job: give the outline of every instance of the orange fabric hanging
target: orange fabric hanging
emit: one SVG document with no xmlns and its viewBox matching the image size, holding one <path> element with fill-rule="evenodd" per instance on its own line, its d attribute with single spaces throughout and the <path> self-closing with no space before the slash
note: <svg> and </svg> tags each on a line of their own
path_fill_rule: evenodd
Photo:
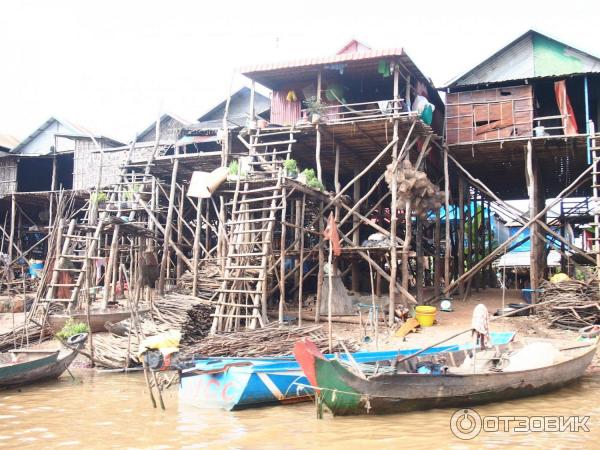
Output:
<svg viewBox="0 0 600 450">
<path fill-rule="evenodd" d="M 324 231 L 323 234 L 325 240 L 330 240 L 331 242 L 333 254 L 336 256 L 341 256 L 341 251 L 340 240 L 335 219 L 333 212 L 331 212 L 329 216 L 327 226 Z"/>
<path fill-rule="evenodd" d="M 576 121 L 572 107 L 566 89 L 566 80 L 562 80 L 554 82 L 554 87 L 557 104 L 561 115 L 563 116 L 564 135 L 572 135 L 578 133 Z"/>
</svg>

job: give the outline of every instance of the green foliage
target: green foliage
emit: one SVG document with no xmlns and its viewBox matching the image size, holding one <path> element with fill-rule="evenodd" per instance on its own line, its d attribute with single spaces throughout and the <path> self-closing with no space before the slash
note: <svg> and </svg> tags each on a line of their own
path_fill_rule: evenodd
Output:
<svg viewBox="0 0 600 450">
<path fill-rule="evenodd" d="M 318 99 L 316 96 L 312 96 L 303 101 L 306 108 L 307 112 L 309 116 L 313 114 L 324 115 L 327 107 L 327 104 Z"/>
<path fill-rule="evenodd" d="M 106 202 L 108 199 L 107 194 L 104 192 L 94 192 L 91 196 L 91 200 L 94 204 L 98 205 L 100 203 Z"/>
<path fill-rule="evenodd" d="M 135 199 L 135 195 L 141 190 L 141 185 L 139 184 L 134 184 L 130 186 L 128 186 L 127 191 L 125 195 L 126 200 L 131 201 Z"/>
<path fill-rule="evenodd" d="M 72 319 L 68 319 L 68 320 L 60 331 L 55 335 L 62 340 L 66 340 L 72 336 L 77 334 L 84 333 L 89 333 L 89 328 L 87 324 L 73 321 Z"/>
<path fill-rule="evenodd" d="M 239 164 L 237 160 L 234 160 L 230 163 L 229 168 L 229 174 L 232 175 L 238 175 L 239 168 Z"/>
<path fill-rule="evenodd" d="M 296 160 L 292 159 L 289 159 L 284 161 L 283 165 L 287 173 L 291 175 L 296 175 L 298 172 L 298 166 Z"/>
<path fill-rule="evenodd" d="M 315 171 L 314 169 L 306 169 L 301 173 L 306 177 L 307 183 L 307 185 L 312 188 L 315 189 L 322 191 L 324 190 L 324 186 L 323 185 L 318 179 L 316 176 Z"/>
</svg>

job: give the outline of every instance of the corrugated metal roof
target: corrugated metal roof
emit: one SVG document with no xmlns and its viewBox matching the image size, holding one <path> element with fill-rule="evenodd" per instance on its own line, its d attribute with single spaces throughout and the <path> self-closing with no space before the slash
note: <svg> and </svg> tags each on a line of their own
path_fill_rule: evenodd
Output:
<svg viewBox="0 0 600 450">
<path fill-rule="evenodd" d="M 282 69 L 299 68 L 322 65 L 374 59 L 378 58 L 396 56 L 401 56 L 405 54 L 403 48 L 395 48 L 391 49 L 384 49 L 345 53 L 322 57 L 317 57 L 293 60 L 284 62 L 270 63 L 242 68 L 242 74 L 247 75 L 258 72 L 278 70 Z"/>
<path fill-rule="evenodd" d="M 447 83 L 443 89 L 476 85 L 480 85 L 542 77 L 568 75 L 573 74 L 596 73 L 600 72 L 600 59 L 558 41 L 533 30 L 529 30 L 470 70 Z M 559 64 L 562 60 L 566 64 Z"/>
<path fill-rule="evenodd" d="M 18 139 L 10 135 L 6 134 L 0 134 L 0 147 L 8 150 L 12 149 L 18 145 L 19 143 Z"/>
</svg>

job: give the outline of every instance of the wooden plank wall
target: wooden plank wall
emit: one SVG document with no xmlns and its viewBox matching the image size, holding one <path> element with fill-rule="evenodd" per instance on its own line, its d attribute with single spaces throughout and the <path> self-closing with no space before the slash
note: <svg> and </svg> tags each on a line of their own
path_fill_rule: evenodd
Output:
<svg viewBox="0 0 600 450">
<path fill-rule="evenodd" d="M 517 136 L 522 137 L 533 136 L 533 95 L 531 85 L 518 86 L 469 91 L 446 94 L 446 140 L 449 145 L 499 139 L 504 139 Z"/>
<path fill-rule="evenodd" d="M 17 186 L 17 158 L 15 157 L 8 156 L 0 159 L 0 195 L 5 195 L 10 194 L 16 192 Z"/>
</svg>

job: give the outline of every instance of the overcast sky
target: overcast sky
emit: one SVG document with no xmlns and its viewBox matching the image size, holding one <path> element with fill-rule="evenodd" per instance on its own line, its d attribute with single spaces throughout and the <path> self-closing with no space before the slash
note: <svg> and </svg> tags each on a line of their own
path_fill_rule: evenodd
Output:
<svg viewBox="0 0 600 450">
<path fill-rule="evenodd" d="M 283 1 L 221 1 L 41 0 L 0 0 L 1 81 L 0 86 L 0 131 L 22 139 L 54 114 L 100 133 L 127 141 L 152 122 L 160 112 L 172 112 L 192 121 L 227 95 L 234 69 L 259 62 L 332 54 L 353 37 L 375 48 L 403 47 L 423 72 L 439 85 L 470 68 L 527 30 L 531 28 L 595 55 L 600 55 L 600 42 L 597 29 L 600 17 L 597 5 L 591 1 L 440 1 L 407 2 L 399 1 Z M 241 86 L 245 81 L 239 75 L 233 77 L 233 88 Z"/>
</svg>

